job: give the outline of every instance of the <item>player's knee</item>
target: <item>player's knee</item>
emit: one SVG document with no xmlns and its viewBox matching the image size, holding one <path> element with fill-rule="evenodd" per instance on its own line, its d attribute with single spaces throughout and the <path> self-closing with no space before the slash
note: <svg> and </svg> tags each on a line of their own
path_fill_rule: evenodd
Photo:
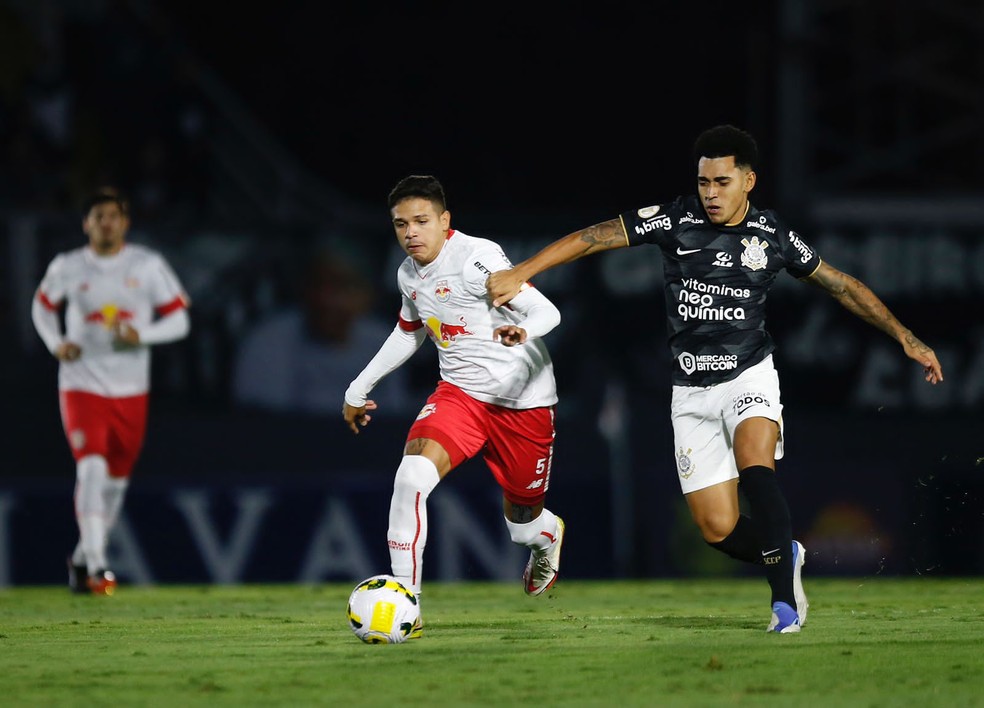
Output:
<svg viewBox="0 0 984 708">
<path fill-rule="evenodd" d="M 102 455 L 88 455 L 78 460 L 77 464 L 76 475 L 77 479 L 80 484 L 85 484 L 105 481 L 109 475 L 109 470 L 107 461 Z"/>
<path fill-rule="evenodd" d="M 406 455 L 402 460 L 397 470 L 394 480 L 394 491 L 399 492 L 409 492 L 413 493 L 420 492 L 427 496 L 440 481 L 440 476 L 434 463 L 427 458 L 419 455 Z"/>
<path fill-rule="evenodd" d="M 737 519 L 732 515 L 728 513 L 710 511 L 706 512 L 702 512 L 699 516 L 695 516 L 695 520 L 705 542 L 712 544 L 718 543 L 722 541 L 731 533 L 735 526 Z"/>
</svg>

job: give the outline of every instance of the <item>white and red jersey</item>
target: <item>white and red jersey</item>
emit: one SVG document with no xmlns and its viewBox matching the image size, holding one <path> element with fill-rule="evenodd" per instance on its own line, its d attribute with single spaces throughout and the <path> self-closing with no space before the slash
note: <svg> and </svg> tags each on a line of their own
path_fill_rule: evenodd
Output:
<svg viewBox="0 0 984 708">
<path fill-rule="evenodd" d="M 423 266 L 408 256 L 398 269 L 398 285 L 402 298 L 399 326 L 409 333 L 423 327 L 437 348 L 442 379 L 460 388 L 477 400 L 513 409 L 524 409 L 553 405 L 558 401 L 552 362 L 545 344 L 541 338 L 531 339 L 521 346 L 507 347 L 493 340 L 492 333 L 497 327 L 508 324 L 522 325 L 523 316 L 507 307 L 491 308 L 486 289 L 486 280 L 492 272 L 513 267 L 496 242 L 452 230 L 435 261 Z"/>
<path fill-rule="evenodd" d="M 87 246 L 60 254 L 53 259 L 36 293 L 36 299 L 46 309 L 56 311 L 66 302 L 64 340 L 80 345 L 81 355 L 77 361 L 61 362 L 59 369 L 59 391 L 82 391 L 108 397 L 121 397 L 146 394 L 150 387 L 150 347 L 144 345 L 123 349 L 113 348 L 113 325 L 119 321 L 127 323 L 139 331 L 161 317 L 187 307 L 189 300 L 176 275 L 164 258 L 152 249 L 137 244 L 127 244 L 113 256 L 99 256 Z M 50 350 L 53 342 L 45 340 Z"/>
</svg>

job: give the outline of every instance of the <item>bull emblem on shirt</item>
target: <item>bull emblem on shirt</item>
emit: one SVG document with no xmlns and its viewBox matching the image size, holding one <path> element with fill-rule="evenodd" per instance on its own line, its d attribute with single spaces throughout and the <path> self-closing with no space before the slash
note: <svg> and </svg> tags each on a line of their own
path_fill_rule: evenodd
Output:
<svg viewBox="0 0 984 708">
<path fill-rule="evenodd" d="M 435 291 L 435 296 L 439 302 L 445 303 L 450 299 L 452 292 L 446 280 L 438 281 Z"/>
<path fill-rule="evenodd" d="M 107 329 L 112 329 L 117 322 L 128 322 L 133 320 L 134 313 L 128 310 L 118 308 L 115 304 L 106 304 L 101 309 L 93 311 L 85 315 L 85 321 L 88 322 L 101 324 Z"/>
<path fill-rule="evenodd" d="M 460 324 L 449 324 L 442 322 L 435 317 L 430 317 L 426 319 L 426 324 L 437 344 L 443 348 L 449 347 L 456 337 L 474 334 L 467 329 L 467 324 L 463 317 L 459 317 Z"/>
</svg>

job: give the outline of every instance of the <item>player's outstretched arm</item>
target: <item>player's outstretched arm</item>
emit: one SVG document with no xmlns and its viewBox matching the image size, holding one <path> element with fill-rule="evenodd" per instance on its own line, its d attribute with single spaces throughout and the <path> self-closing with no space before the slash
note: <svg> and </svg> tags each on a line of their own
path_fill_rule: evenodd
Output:
<svg viewBox="0 0 984 708">
<path fill-rule="evenodd" d="M 494 307 L 498 307 L 510 301 L 520 290 L 524 283 L 537 274 L 555 266 L 570 262 L 595 252 L 628 246 L 628 242 L 620 219 L 615 218 L 572 233 L 553 242 L 528 259 L 516 265 L 511 269 L 492 273 L 487 282 L 487 289 Z"/>
<path fill-rule="evenodd" d="M 825 263 L 821 263 L 820 267 L 807 280 L 825 290 L 848 310 L 863 320 L 883 331 L 900 343 L 906 355 L 924 366 L 925 380 L 933 384 L 944 381 L 940 364 L 934 351 L 917 337 L 896 318 L 882 301 L 861 281 Z"/>
</svg>

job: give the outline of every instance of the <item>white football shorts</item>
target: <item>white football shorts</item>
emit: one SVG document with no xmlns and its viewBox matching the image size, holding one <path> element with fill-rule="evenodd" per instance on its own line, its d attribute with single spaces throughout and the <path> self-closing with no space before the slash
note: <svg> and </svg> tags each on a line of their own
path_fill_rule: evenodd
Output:
<svg viewBox="0 0 984 708">
<path fill-rule="evenodd" d="M 764 417 L 779 423 L 779 433 L 775 453 L 776 461 L 783 457 L 783 427 L 779 382 L 771 354 L 764 360 L 744 371 L 731 381 L 707 387 L 672 386 L 671 413 L 677 470 L 682 490 L 685 494 L 737 478 L 738 472 L 733 452 L 733 436 L 738 425 L 750 417 Z"/>
</svg>

